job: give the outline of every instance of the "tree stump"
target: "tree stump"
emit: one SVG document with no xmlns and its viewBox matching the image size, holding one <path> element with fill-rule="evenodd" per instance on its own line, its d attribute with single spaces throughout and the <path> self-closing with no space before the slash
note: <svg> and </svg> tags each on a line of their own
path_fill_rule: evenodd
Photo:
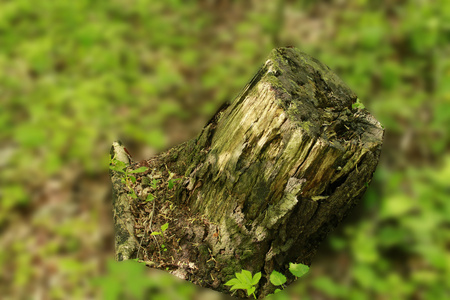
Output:
<svg viewBox="0 0 450 300">
<path fill-rule="evenodd" d="M 268 279 L 273 269 L 288 276 L 288 284 L 294 280 L 287 270 L 290 262 L 310 265 L 319 245 L 352 209 L 368 187 L 379 160 L 384 131 L 379 122 L 366 110 L 360 106 L 356 95 L 324 64 L 297 49 L 284 47 L 273 50 L 261 68 L 232 103 L 221 108 L 196 137 L 157 156 L 128 166 L 128 172 L 144 167 L 142 172 L 132 175 L 112 170 L 114 217 L 116 233 L 116 260 L 139 258 L 149 266 L 167 271 L 200 286 L 231 294 L 225 283 L 243 269 L 263 274 L 256 291 L 257 297 L 261 299 L 274 290 Z M 238 291 L 235 296 L 248 297 L 243 291 Z"/>
</svg>

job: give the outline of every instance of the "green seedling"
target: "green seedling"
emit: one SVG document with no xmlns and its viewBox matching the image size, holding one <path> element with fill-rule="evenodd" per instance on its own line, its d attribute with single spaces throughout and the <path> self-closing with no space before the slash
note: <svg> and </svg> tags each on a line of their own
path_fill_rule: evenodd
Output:
<svg viewBox="0 0 450 300">
<path fill-rule="evenodd" d="M 160 235 L 163 239 L 164 242 L 164 232 L 168 229 L 169 223 L 166 223 L 161 226 L 161 231 L 154 231 L 150 234 L 153 236 Z M 163 251 L 167 251 L 167 249 L 165 245 L 163 244 L 161 244 L 161 249 L 162 247 Z"/>
<path fill-rule="evenodd" d="M 128 195 L 133 199 L 134 199 L 138 198 L 134 190 L 131 186 L 131 184 L 136 182 L 136 178 L 133 174 L 142 173 L 148 170 L 148 168 L 146 167 L 141 167 L 137 169 L 133 170 L 129 170 L 124 162 L 118 160 L 111 157 L 110 162 L 110 169 L 117 172 L 122 174 L 121 182 L 126 185 L 129 191 L 130 191 Z"/>
<path fill-rule="evenodd" d="M 165 231 L 168 229 L 169 224 L 167 223 L 163 224 L 161 227 L 161 231 L 155 231 L 150 234 L 152 235 L 159 235 L 163 236 Z"/>
<path fill-rule="evenodd" d="M 168 170 L 169 174 L 168 183 L 167 181 L 168 185 L 168 189 L 172 189 L 174 186 L 174 182 L 182 179 L 179 178 L 173 179 L 173 175 L 174 177 L 175 173 L 173 173 Z"/>
<path fill-rule="evenodd" d="M 359 98 L 357 98 L 356 102 L 352 104 L 352 109 L 356 109 L 354 108 L 360 109 L 364 109 L 365 107 L 363 103 L 361 102 Z"/>
<path fill-rule="evenodd" d="M 152 182 L 152 188 L 155 189 L 156 189 L 159 183 L 159 180 L 153 179 Z"/>
<path fill-rule="evenodd" d="M 236 277 L 226 282 L 224 285 L 231 286 L 231 290 L 243 289 L 247 291 L 248 296 L 253 295 L 256 300 L 255 290 L 256 292 L 256 286 L 261 278 L 261 271 L 252 276 L 251 272 L 247 270 L 242 270 L 241 273 L 236 273 Z M 278 288 L 273 292 L 277 293 L 284 289 L 284 285 L 287 281 L 286 276 L 279 272 L 273 270 L 269 277 L 271 283 L 276 286 L 280 286 L 282 289 Z M 308 272 L 310 268 L 306 265 L 300 264 L 290 263 L 289 270 L 292 274 L 298 278 L 302 277 Z"/>
<path fill-rule="evenodd" d="M 280 286 L 281 288 L 282 289 L 277 288 L 273 293 L 277 293 L 281 291 L 285 287 L 284 284 L 286 283 L 287 279 L 284 275 L 274 270 L 273 270 L 269 278 L 271 283 L 276 286 Z M 301 264 L 290 263 L 289 267 L 289 271 L 295 276 L 299 278 L 305 275 L 309 270 L 309 266 Z"/>
<path fill-rule="evenodd" d="M 256 300 L 255 290 L 256 292 L 256 286 L 261 278 L 261 272 L 259 272 L 252 276 L 251 272 L 247 270 L 242 270 L 241 273 L 235 273 L 236 277 L 232 279 L 225 283 L 225 285 L 230 286 L 231 286 L 231 290 L 233 290 L 242 289 L 247 291 L 248 296 L 252 295 Z"/>
<path fill-rule="evenodd" d="M 150 202 L 154 200 L 155 198 L 155 196 L 153 194 L 149 193 L 148 194 L 145 201 Z"/>
<path fill-rule="evenodd" d="M 145 201 L 150 202 L 154 200 L 155 198 L 155 197 L 152 193 L 148 193 L 147 197 Z M 159 180 L 153 179 L 152 182 L 152 187 L 155 191 L 159 183 Z"/>
<path fill-rule="evenodd" d="M 309 272 L 310 267 L 306 265 L 302 264 L 300 264 L 290 263 L 289 270 L 292 274 L 298 278 L 302 277 L 303 276 L 307 273 Z"/>
<path fill-rule="evenodd" d="M 287 279 L 284 275 L 274 270 L 271 274 L 269 278 L 271 283 L 276 286 L 281 286 L 283 290 L 284 288 L 284 284 L 286 283 Z M 273 292 L 276 293 L 277 293 L 282 290 L 278 288 Z"/>
</svg>

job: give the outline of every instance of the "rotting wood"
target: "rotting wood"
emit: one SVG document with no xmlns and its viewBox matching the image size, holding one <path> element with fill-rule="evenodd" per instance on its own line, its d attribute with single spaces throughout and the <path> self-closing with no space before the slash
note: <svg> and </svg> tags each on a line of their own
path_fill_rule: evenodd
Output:
<svg viewBox="0 0 450 300">
<path fill-rule="evenodd" d="M 294 280 L 287 270 L 290 261 L 310 265 L 319 245 L 352 209 L 363 195 L 371 180 L 379 159 L 384 131 L 381 125 L 367 110 L 352 107 L 358 97 L 324 64 L 294 48 L 277 48 L 272 51 L 267 60 L 231 105 L 224 105 L 206 125 L 197 137 L 148 160 L 142 161 L 130 167 L 134 169 L 145 165 L 149 169 L 138 176 L 133 188 L 140 199 L 133 199 L 127 196 L 128 190 L 120 181 L 120 174 L 111 171 L 116 231 L 116 260 L 123 260 L 138 257 L 150 266 L 164 270 L 201 286 L 230 294 L 229 288 L 223 284 L 244 268 L 254 273 L 261 271 L 263 276 L 257 289 L 257 298 L 262 298 L 275 288 L 268 283 L 268 276 L 274 269 L 288 276 L 288 284 Z M 170 224 L 163 236 L 150 236 L 151 232 L 157 231 L 165 222 Z M 155 203 L 145 201 L 149 192 L 155 196 Z M 168 179 L 177 179 L 172 190 L 168 188 Z M 244 292 L 238 291 L 234 296 L 245 297 Z M 151 212 L 154 218 L 149 225 Z"/>
</svg>

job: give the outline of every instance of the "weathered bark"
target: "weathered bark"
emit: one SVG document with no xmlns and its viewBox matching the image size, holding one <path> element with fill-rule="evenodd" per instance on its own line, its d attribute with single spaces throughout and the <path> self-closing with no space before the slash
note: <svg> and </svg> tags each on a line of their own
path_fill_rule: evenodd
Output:
<svg viewBox="0 0 450 300">
<path fill-rule="evenodd" d="M 114 195 L 116 234 L 116 256 L 118 260 L 133 258 L 138 255 L 151 266 L 168 270 L 172 273 L 202 286 L 230 294 L 229 288 L 222 285 L 242 269 L 264 273 L 256 292 L 260 299 L 274 290 L 267 279 L 273 269 L 288 275 L 287 267 L 290 261 L 310 265 L 320 243 L 331 230 L 335 228 L 362 196 L 371 180 L 379 158 L 384 132 L 379 122 L 364 109 L 352 108 L 358 97 L 325 65 L 294 48 L 279 48 L 273 50 L 265 63 L 231 105 L 223 107 L 208 123 L 196 138 L 131 167 L 149 166 L 149 170 L 141 175 L 133 187 L 141 199 L 133 200 L 127 196 L 127 189 L 119 180 L 121 175 L 112 172 Z M 163 237 L 153 237 L 148 234 L 157 230 L 167 221 L 170 227 Z M 167 188 L 169 170 L 178 179 L 173 190 Z M 155 203 L 143 201 L 149 192 L 156 196 Z M 150 183 L 156 178 L 160 180 L 156 188 Z M 168 251 L 160 251 L 163 242 Z M 238 292 L 236 296 L 245 297 L 244 293 Z"/>
</svg>

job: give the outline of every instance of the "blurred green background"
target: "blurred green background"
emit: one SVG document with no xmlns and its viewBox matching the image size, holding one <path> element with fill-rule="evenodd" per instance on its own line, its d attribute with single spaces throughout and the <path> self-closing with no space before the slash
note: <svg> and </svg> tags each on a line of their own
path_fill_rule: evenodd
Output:
<svg viewBox="0 0 450 300">
<path fill-rule="evenodd" d="M 387 128 L 381 160 L 373 181 L 364 198 L 345 222 L 324 243 L 308 275 L 276 298 L 288 299 L 446 299 L 450 292 L 450 94 L 450 2 L 443 0 L 430 1 L 396 0 L 375 1 L 359 0 L 300 1 L 276 0 L 246 1 L 216 0 L 181 1 L 119 0 L 104 1 L 22 0 L 0 0 L 0 270 L 0 295 L 5 299 L 114 299 L 119 296 L 153 299 L 190 299 L 199 294 L 192 285 L 179 283 L 168 277 L 154 276 L 137 267 L 113 263 L 113 237 L 108 168 L 109 148 L 113 140 L 121 138 L 137 160 L 146 159 L 164 149 L 193 137 L 223 102 L 234 98 L 274 47 L 292 45 L 313 56 L 329 66 L 355 91 L 366 107 Z M 140 281 L 144 273 L 149 280 Z M 147 294 L 139 292 L 145 285 Z"/>
</svg>

